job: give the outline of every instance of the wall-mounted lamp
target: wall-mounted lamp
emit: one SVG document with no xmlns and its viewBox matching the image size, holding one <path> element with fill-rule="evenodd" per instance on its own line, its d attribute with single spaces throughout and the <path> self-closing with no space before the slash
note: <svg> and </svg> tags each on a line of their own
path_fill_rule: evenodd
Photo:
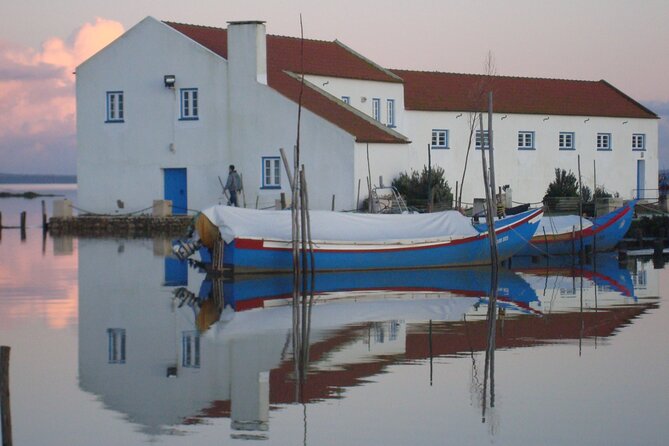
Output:
<svg viewBox="0 0 669 446">
<path fill-rule="evenodd" d="M 174 88 L 176 80 L 176 79 L 175 75 L 165 75 L 164 78 L 164 84 L 166 88 Z"/>
<path fill-rule="evenodd" d="M 457 115 L 456 118 L 456 119 L 462 116 L 464 114 L 461 113 Z"/>
<path fill-rule="evenodd" d="M 503 120 L 507 118 L 508 116 L 509 115 L 505 115 L 501 117 L 501 120 Z"/>
<path fill-rule="evenodd" d="M 588 118 L 584 120 L 584 123 L 586 123 L 591 119 L 589 118 Z"/>
<path fill-rule="evenodd" d="M 628 123 L 627 119 L 626 121 L 623 121 L 622 124 L 624 125 Z"/>
<path fill-rule="evenodd" d="M 361 98 L 361 102 L 364 103 L 367 101 L 367 97 L 362 96 Z"/>
<path fill-rule="evenodd" d="M 177 152 L 176 151 L 175 145 L 174 143 L 170 143 L 168 147 L 169 147 L 169 151 L 173 153 Z"/>
<path fill-rule="evenodd" d="M 322 86 L 325 86 L 329 84 L 329 81 L 327 81 L 323 83 Z"/>
<path fill-rule="evenodd" d="M 544 118 L 543 121 L 546 121 L 550 119 L 550 117 L 548 116 Z"/>
</svg>

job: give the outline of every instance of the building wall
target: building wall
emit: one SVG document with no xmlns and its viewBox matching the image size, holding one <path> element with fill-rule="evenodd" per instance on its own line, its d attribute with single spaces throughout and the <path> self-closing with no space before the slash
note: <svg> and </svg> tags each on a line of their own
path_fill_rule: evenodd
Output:
<svg viewBox="0 0 669 446">
<path fill-rule="evenodd" d="M 341 99 L 345 96 L 350 99 L 349 105 L 361 111 L 367 115 L 373 118 L 373 98 L 380 98 L 380 123 L 388 125 L 388 99 L 393 100 L 395 109 L 395 123 L 394 130 L 404 134 L 404 87 L 402 83 L 370 81 L 310 75 L 306 75 L 304 79 L 330 94 Z"/>
<path fill-rule="evenodd" d="M 221 190 L 216 177 L 227 173 L 226 163 L 229 158 L 227 119 L 226 61 L 158 21 L 148 17 L 106 48 L 77 68 L 78 199 L 80 208 L 93 212 L 131 212 L 149 208 L 153 200 L 164 198 L 163 168 L 187 168 L 188 208 L 199 209 L 217 200 Z M 180 88 L 199 88 L 199 121 L 180 121 Z M 125 115 L 123 123 L 106 123 L 106 95 L 108 91 L 124 91 Z M 163 75 L 176 75 L 175 89 L 164 87 Z M 124 201 L 124 209 L 118 209 L 117 200 Z"/>
<path fill-rule="evenodd" d="M 263 47 L 253 49 L 257 31 L 264 34 L 264 25 L 230 25 L 228 29 L 229 43 L 229 123 L 233 161 L 243 175 L 247 207 L 255 207 L 256 196 L 259 208 L 273 206 L 282 192 L 286 194 L 286 201 L 290 202 L 290 187 L 282 164 L 281 171 L 281 188 L 262 188 L 262 157 L 280 157 L 280 148 L 284 148 L 292 170 L 294 162 L 293 150 L 297 140 L 297 125 L 298 105 L 259 81 L 257 59 L 253 51 L 263 51 Z M 352 183 L 354 137 L 308 110 L 303 108 L 301 115 L 300 134 L 300 163 L 305 165 L 309 196 L 309 204 L 312 209 L 330 209 L 334 194 L 337 210 L 352 209 L 354 194 Z M 237 45 L 245 51 L 234 51 Z M 262 30 L 248 29 L 262 26 Z"/>
<path fill-rule="evenodd" d="M 507 114 L 495 114 L 493 120 L 493 135 L 496 181 L 497 186 L 509 185 L 512 189 L 514 202 L 541 202 L 549 183 L 555 178 L 555 168 L 563 168 L 578 175 L 578 156 L 580 155 L 582 182 L 594 191 L 594 173 L 596 164 L 597 185 L 626 199 L 636 196 L 637 180 L 637 160 L 645 160 L 645 185 L 647 197 L 657 196 L 658 173 L 658 123 L 653 119 L 607 118 L 595 117 Z M 432 129 L 445 129 L 449 131 L 449 149 L 431 149 L 432 164 L 444 167 L 450 187 L 455 190 L 456 180 L 461 187 L 469 136 L 469 113 L 406 111 L 407 135 L 412 142 L 410 150 L 410 169 L 420 170 L 427 162 L 427 145 L 431 143 Z M 481 158 L 481 151 L 475 150 L 473 140 L 464 183 L 463 201 L 471 203 L 474 197 L 483 197 Z M 534 131 L 534 150 L 518 150 L 518 131 Z M 574 132 L 575 150 L 558 150 L 559 132 Z M 597 133 L 611 133 L 611 151 L 598 151 L 596 147 Z M 632 151 L 632 137 L 634 133 L 645 134 L 646 151 Z M 487 129 L 487 114 L 483 119 Z"/>
</svg>

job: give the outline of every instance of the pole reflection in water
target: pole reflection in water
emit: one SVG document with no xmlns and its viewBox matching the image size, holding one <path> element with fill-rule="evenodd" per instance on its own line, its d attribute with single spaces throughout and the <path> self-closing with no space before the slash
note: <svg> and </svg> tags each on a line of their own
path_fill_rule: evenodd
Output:
<svg viewBox="0 0 669 446">
<path fill-rule="evenodd" d="M 490 401 L 490 406 L 491 410 L 495 406 L 494 369 L 495 341 L 496 337 L 497 302 L 498 286 L 498 264 L 493 264 L 491 271 L 491 281 L 489 301 L 487 313 L 487 340 L 484 367 L 484 380 L 482 398 L 482 423 L 486 422 L 487 397 L 489 389 Z"/>
</svg>

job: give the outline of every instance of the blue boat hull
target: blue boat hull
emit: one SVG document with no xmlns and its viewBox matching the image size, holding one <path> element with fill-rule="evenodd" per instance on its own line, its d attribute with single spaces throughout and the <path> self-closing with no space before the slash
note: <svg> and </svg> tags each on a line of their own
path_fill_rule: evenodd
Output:
<svg viewBox="0 0 669 446">
<path fill-rule="evenodd" d="M 484 227 L 477 235 L 465 238 L 424 241 L 414 243 L 340 244 L 317 243 L 314 249 L 314 262 L 316 271 L 340 271 L 465 266 L 490 264 L 490 249 L 487 232 Z M 237 238 L 224 246 L 224 265 L 236 272 L 275 272 L 292 270 L 293 260 L 290 242 L 247 238 Z M 531 210 L 496 222 L 499 258 L 503 260 L 518 252 L 534 234 L 541 218 L 543 210 Z"/>
<path fill-rule="evenodd" d="M 613 250 L 629 229 L 634 213 L 634 206 L 637 202 L 633 201 L 610 213 L 592 220 L 593 225 L 581 231 L 576 227 L 573 233 L 557 235 L 546 235 L 537 233 L 525 247 L 519 251 L 517 255 L 556 255 L 577 253 L 582 249 L 593 252 L 603 252 Z"/>
</svg>

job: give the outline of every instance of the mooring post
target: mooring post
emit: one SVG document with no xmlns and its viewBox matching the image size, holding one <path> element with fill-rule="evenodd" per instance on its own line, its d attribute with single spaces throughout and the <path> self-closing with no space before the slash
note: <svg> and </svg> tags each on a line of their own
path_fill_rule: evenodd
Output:
<svg viewBox="0 0 669 446">
<path fill-rule="evenodd" d="M 331 210 L 334 211 L 335 209 L 335 194 L 332 195 L 332 199 Z"/>
<path fill-rule="evenodd" d="M 20 224 L 21 240 L 25 240 L 26 238 L 26 213 L 24 210 L 20 215 Z"/>
<path fill-rule="evenodd" d="M 9 371 L 10 347 L 6 346 L 0 346 L 0 408 L 1 418 L 2 440 L 2 446 L 12 446 L 12 439 L 11 418 L 10 404 Z"/>
<path fill-rule="evenodd" d="M 48 228 L 46 205 L 44 200 L 41 201 L 42 215 L 42 226 L 43 232 L 47 232 Z"/>
</svg>

